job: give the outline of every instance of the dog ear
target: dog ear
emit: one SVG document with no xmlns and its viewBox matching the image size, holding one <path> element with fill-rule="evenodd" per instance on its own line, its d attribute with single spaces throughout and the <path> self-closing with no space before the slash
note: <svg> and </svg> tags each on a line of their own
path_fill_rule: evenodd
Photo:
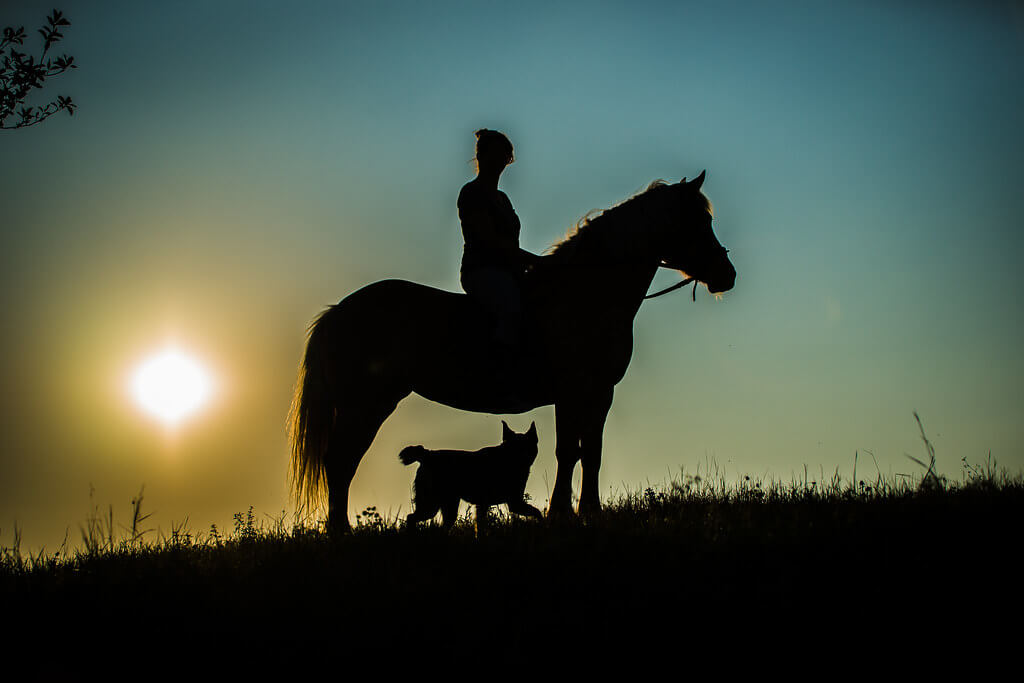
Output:
<svg viewBox="0 0 1024 683">
<path fill-rule="evenodd" d="M 537 440 L 537 431 L 535 421 L 531 423 L 531 426 L 527 433 L 527 435 L 531 437 L 535 440 Z"/>
<path fill-rule="evenodd" d="M 503 440 L 507 440 L 516 434 L 508 425 L 505 421 L 502 421 L 503 428 L 502 435 Z"/>
</svg>

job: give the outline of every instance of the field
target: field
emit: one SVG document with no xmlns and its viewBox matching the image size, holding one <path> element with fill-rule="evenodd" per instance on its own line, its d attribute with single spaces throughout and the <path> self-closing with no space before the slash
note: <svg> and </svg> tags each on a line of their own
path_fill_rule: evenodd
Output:
<svg viewBox="0 0 1024 683">
<path fill-rule="evenodd" d="M 481 535 L 468 517 L 447 533 L 435 525 L 412 530 L 369 509 L 359 515 L 352 535 L 331 538 L 312 524 L 260 523 L 252 510 L 236 515 L 234 529 L 197 533 L 181 528 L 159 539 L 146 532 L 141 500 L 135 501 L 134 516 L 123 528 L 112 516 L 95 516 L 83 525 L 80 549 L 27 557 L 16 545 L 1 549 L 0 595 L 11 631 L 4 644 L 39 645 L 37 637 L 94 652 L 122 643 L 215 643 L 221 648 L 270 646 L 285 650 L 327 645 L 336 651 L 391 653 L 440 648 L 521 654 L 557 646 L 610 647 L 665 656 L 705 650 L 756 652 L 852 652 L 872 645 L 904 649 L 916 642 L 934 649 L 941 638 L 950 637 L 961 647 L 994 647 L 1017 631 L 993 615 L 1020 612 L 1020 528 L 1024 487 L 1020 478 L 965 464 L 963 480 L 950 483 L 930 471 L 916 480 L 758 482 L 690 477 L 609 500 L 601 515 L 587 519 L 532 521 L 496 514 Z"/>
</svg>

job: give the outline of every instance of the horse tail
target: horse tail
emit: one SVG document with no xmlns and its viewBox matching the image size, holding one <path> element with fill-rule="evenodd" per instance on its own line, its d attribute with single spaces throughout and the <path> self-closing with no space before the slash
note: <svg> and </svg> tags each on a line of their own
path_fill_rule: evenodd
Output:
<svg viewBox="0 0 1024 683">
<path fill-rule="evenodd" d="M 403 449 L 399 454 L 399 458 L 403 465 L 408 466 L 415 462 L 421 461 L 423 455 L 426 450 L 421 444 L 416 446 L 409 446 Z"/>
<path fill-rule="evenodd" d="M 336 412 L 333 395 L 328 380 L 327 353 L 330 341 L 328 317 L 336 307 L 331 306 L 317 317 L 310 326 L 304 357 L 300 366 L 289 417 L 289 431 L 291 451 L 290 465 L 291 485 L 300 514 L 313 514 L 324 505 L 327 486 L 325 465 L 329 439 L 333 428 Z"/>
</svg>

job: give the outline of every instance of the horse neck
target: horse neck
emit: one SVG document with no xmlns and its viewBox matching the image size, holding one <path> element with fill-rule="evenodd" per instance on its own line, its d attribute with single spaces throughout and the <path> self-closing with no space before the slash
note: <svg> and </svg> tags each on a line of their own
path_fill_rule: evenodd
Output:
<svg viewBox="0 0 1024 683">
<path fill-rule="evenodd" d="M 597 306 L 612 310 L 620 310 L 631 319 L 636 315 L 650 286 L 658 267 L 655 263 L 632 262 L 613 265 L 598 276 L 600 282 L 604 283 L 604 296 L 599 300 L 594 300 Z"/>
<path fill-rule="evenodd" d="M 631 249 L 617 250 L 609 242 L 603 248 L 577 252 L 565 261 L 564 275 L 566 288 L 581 306 L 594 308 L 600 311 L 620 311 L 631 319 L 636 315 L 658 268 L 657 260 L 645 254 L 634 245 Z"/>
</svg>

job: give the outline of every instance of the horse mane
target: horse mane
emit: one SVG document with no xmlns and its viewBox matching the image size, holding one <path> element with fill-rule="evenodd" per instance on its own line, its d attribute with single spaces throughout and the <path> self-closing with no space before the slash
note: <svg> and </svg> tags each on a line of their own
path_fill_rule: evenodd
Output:
<svg viewBox="0 0 1024 683">
<path fill-rule="evenodd" d="M 635 218 L 640 214 L 666 211 L 668 202 L 664 201 L 668 196 L 667 189 L 672 185 L 661 178 L 650 183 L 647 188 L 610 208 L 603 211 L 593 210 L 584 215 L 569 231 L 565 238 L 549 247 L 546 254 L 563 259 L 569 259 L 596 244 L 607 241 L 609 234 L 625 224 L 640 224 Z M 712 209 L 710 202 L 704 195 L 697 192 L 709 213 Z"/>
</svg>

